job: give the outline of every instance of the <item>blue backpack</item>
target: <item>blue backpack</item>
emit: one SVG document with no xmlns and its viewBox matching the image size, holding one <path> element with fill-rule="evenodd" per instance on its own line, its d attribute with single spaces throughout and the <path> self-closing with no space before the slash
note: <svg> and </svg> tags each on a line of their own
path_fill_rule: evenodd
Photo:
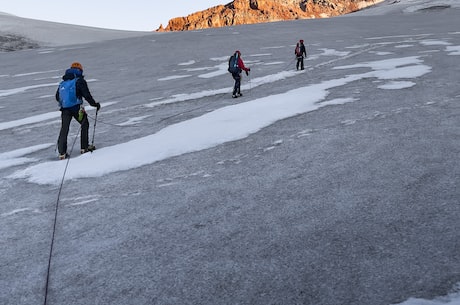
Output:
<svg viewBox="0 0 460 305">
<path fill-rule="evenodd" d="M 238 66 L 238 56 L 235 52 L 235 54 L 231 56 L 229 60 L 229 64 L 228 71 L 233 74 L 236 74 L 241 72 Z"/>
<path fill-rule="evenodd" d="M 61 107 L 64 108 L 70 108 L 77 105 L 82 104 L 82 100 L 77 98 L 76 91 L 76 83 L 78 79 L 76 76 L 74 79 L 62 81 L 59 85 L 59 97 L 60 101 L 59 102 Z"/>
</svg>

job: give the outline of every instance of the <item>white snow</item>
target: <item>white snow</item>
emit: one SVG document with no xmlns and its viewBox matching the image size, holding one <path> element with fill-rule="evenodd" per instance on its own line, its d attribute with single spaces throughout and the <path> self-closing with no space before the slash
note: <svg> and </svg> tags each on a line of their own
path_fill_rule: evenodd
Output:
<svg viewBox="0 0 460 305">
<path fill-rule="evenodd" d="M 442 45 L 450 45 L 450 43 L 445 41 L 429 39 L 430 40 L 424 40 L 420 42 L 423 45 L 429 46 Z"/>
<path fill-rule="evenodd" d="M 144 115 L 146 116 L 135 117 L 131 118 L 127 121 L 126 122 L 118 123 L 117 126 L 129 126 L 134 125 L 138 123 L 151 116 L 152 115 Z"/>
<path fill-rule="evenodd" d="M 14 121 L 2 122 L 0 124 L 0 130 L 4 130 L 31 124 L 38 123 L 52 119 L 60 118 L 61 112 L 57 110 L 57 111 L 50 112 L 32 116 L 21 119 L 15 120 Z M 101 103 L 101 106 L 107 106 L 115 104 L 117 102 L 108 102 L 104 103 Z M 22 92 L 22 90 L 17 90 L 16 94 Z M 93 109 L 91 108 L 86 110 L 88 111 L 92 111 Z M 54 84 L 55 87 L 58 84 Z M 21 89 L 23 88 L 19 88 L 17 89 Z"/>
<path fill-rule="evenodd" d="M 324 52 L 320 55 L 327 56 L 345 56 L 349 54 L 351 52 L 345 51 L 338 51 L 333 49 L 329 49 L 323 48 L 324 49 L 319 49 L 323 51 Z"/>
<path fill-rule="evenodd" d="M 449 52 L 451 52 L 447 55 L 458 55 L 456 56 L 460 55 L 460 46 L 449 46 L 445 49 Z"/>
<path fill-rule="evenodd" d="M 170 157 L 205 149 L 227 142 L 242 139 L 277 121 L 300 114 L 316 110 L 322 107 L 342 104 L 352 101 L 352 99 L 333 100 L 327 101 L 328 90 L 337 87 L 366 78 L 376 78 L 382 80 L 415 79 L 431 71 L 431 67 L 424 65 L 422 59 L 416 56 L 396 58 L 337 67 L 336 69 L 368 68 L 373 71 L 359 74 L 351 74 L 345 77 L 303 87 L 279 94 L 252 100 L 247 102 L 221 108 L 198 117 L 169 126 L 154 134 L 110 147 L 105 147 L 93 153 L 71 158 L 65 178 L 70 179 L 101 176 L 114 172 L 131 169 L 156 162 Z M 66 162 L 52 162 L 43 162 L 15 172 L 9 178 L 26 179 L 30 182 L 41 184 L 57 184 L 61 182 Z M 171 99 L 152 103 L 145 106 L 149 107 L 228 92 L 228 88 L 175 96 Z M 43 120 L 47 115 L 53 119 L 60 113 L 54 112 L 20 121 L 2 123 L 3 129 L 27 123 Z M 254 86 L 275 81 L 281 76 L 276 74 L 256 80 Z M 390 83 L 388 89 L 406 88 L 413 83 Z M 282 78 L 295 75 L 299 72 L 283 72 Z M 133 150 L 132 147 L 146 147 L 142 150 Z M 131 158 L 124 158 L 128 154 Z"/>
<path fill-rule="evenodd" d="M 56 87 L 57 83 L 49 83 L 45 84 L 35 85 L 22 87 L 11 89 L 6 89 L 0 90 L 0 97 L 3 97 L 19 93 L 29 90 L 44 87 Z"/>
<path fill-rule="evenodd" d="M 11 89 L 4 89 L 0 90 L 0 97 L 4 97 L 24 92 L 29 90 L 46 87 L 56 87 L 59 82 L 55 82 L 51 83 L 48 83 L 36 85 L 20 87 Z M 88 83 L 92 82 L 97 81 L 96 79 L 87 79 Z M 20 75 L 15 75 L 14 77 L 24 76 L 28 74 L 22 74 Z M 40 73 L 38 72 L 34 72 L 34 74 Z M 47 72 L 42 72 L 45 73 Z"/>
<path fill-rule="evenodd" d="M 459 1 L 455 0 L 436 0 L 434 1 L 417 1 L 410 6 L 404 9 L 405 14 L 406 13 L 411 13 L 426 9 L 439 7 L 443 6 L 450 7 L 460 7 L 460 5 Z"/>
<path fill-rule="evenodd" d="M 10 216 L 21 213 L 26 212 L 31 212 L 29 211 L 35 212 L 39 212 L 36 210 L 34 210 L 30 208 L 18 208 L 20 209 L 16 209 L 9 212 L 0 214 L 0 216 L 4 217 L 9 216 Z"/>
<path fill-rule="evenodd" d="M 177 65 L 183 66 L 192 65 L 197 62 L 195 60 L 191 60 L 186 62 L 180 63 Z"/>
<path fill-rule="evenodd" d="M 416 298 L 410 298 L 407 300 L 401 303 L 391 305 L 460 305 L 460 283 L 459 283 L 454 287 L 454 291 L 445 296 L 438 297 L 431 300 Z"/>
<path fill-rule="evenodd" d="M 229 92 L 233 89 L 229 87 L 227 88 L 217 89 L 213 90 L 209 90 L 192 93 L 172 95 L 172 96 L 166 99 L 158 101 L 156 98 L 154 102 L 144 105 L 147 107 L 153 107 L 161 105 L 184 101 L 191 100 L 199 98 L 212 96 L 220 94 L 224 94 Z M 294 71 L 283 71 L 276 74 L 252 79 L 249 82 L 249 84 L 244 84 L 240 87 L 244 90 L 251 88 L 255 88 L 264 84 L 272 83 L 277 81 L 298 75 L 298 73 Z M 215 73 L 221 73 L 220 71 Z"/>
<path fill-rule="evenodd" d="M 30 154 L 37 151 L 51 147 L 53 144 L 51 143 L 45 144 L 37 145 L 16 150 L 8 152 L 2 153 L 0 155 L 0 169 L 2 169 L 14 166 L 31 162 L 36 161 L 35 159 L 24 157 L 25 155 Z"/>
<path fill-rule="evenodd" d="M 355 13 L 355 15 L 366 15 L 370 16 L 375 15 L 382 15 L 387 14 L 391 12 L 399 12 L 401 11 L 407 14 L 409 14 L 428 9 L 433 8 L 445 7 L 460 8 L 460 2 L 457 0 L 393 0 L 389 1 L 386 1 L 382 4 L 372 8 L 372 10 L 365 10 Z"/>
<path fill-rule="evenodd" d="M 31 183 L 57 185 L 61 182 L 66 167 L 65 180 L 104 176 L 111 173 L 128 170 L 169 158 L 210 148 L 228 142 L 243 139 L 280 120 L 316 110 L 323 107 L 334 107 L 358 101 L 352 97 L 328 99 L 329 90 L 368 78 L 375 79 L 379 90 L 402 90 L 418 86 L 417 78 L 431 72 L 432 68 L 424 63 L 423 56 L 396 57 L 393 52 L 368 50 L 379 56 L 387 56 L 386 60 L 366 61 L 351 65 L 335 66 L 334 70 L 347 70 L 348 74 L 340 78 L 314 83 L 285 92 L 223 107 L 197 117 L 167 126 L 155 133 L 113 146 L 101 148 L 90 154 L 73 156 L 66 161 L 45 161 L 27 157 L 32 153 L 52 147 L 56 143 L 46 143 L 22 148 L 0 154 L 0 169 L 23 165 L 21 169 L 15 171 L 7 178 L 12 179 L 24 179 Z M 225 94 L 231 91 L 230 87 L 218 89 L 188 92 L 151 100 L 142 107 L 151 108 L 162 105 Z M 56 120 L 61 116 L 59 110 L 5 122 L 0 122 L 0 131 Z M 241 89 L 247 90 L 288 78 L 292 78 L 309 72 L 282 71 L 274 74 L 245 79 Z M 395 9 L 404 5 L 404 12 L 411 12 L 437 5 L 460 6 L 459 1 L 410 1 L 402 3 L 397 2 L 392 6 L 382 6 L 380 10 Z M 397 305 L 460 305 L 460 292 L 455 292 L 431 300 L 411 298 Z M 33 32 L 32 37 L 56 45 L 72 43 L 63 35 L 42 37 L 42 30 L 34 30 L 28 22 L 29 27 L 19 26 L 19 33 Z M 207 79 L 226 73 L 226 57 L 211 59 L 222 62 L 213 67 L 190 69 L 185 71 L 211 71 L 198 76 Z M 460 46 L 453 46 L 448 42 L 437 39 L 426 39 L 419 43 L 425 46 L 442 46 L 447 55 L 460 56 Z M 0 98 L 20 94 L 30 90 L 46 87 L 56 87 L 57 82 L 41 84 L 0 90 Z M 313 60 L 323 56 L 346 57 L 351 53 L 323 48 L 321 54 L 312 55 L 308 59 Z M 83 42 L 99 41 L 101 36 L 110 32 L 91 29 L 87 29 L 89 34 Z M 123 126 L 133 126 L 151 115 L 133 117 L 116 125 Z M 26 76 L 50 73 L 55 70 L 17 74 L 12 76 L 0 74 L 1 78 Z M 171 75 L 156 80 L 165 82 L 188 77 L 193 75 Z M 35 211 L 29 208 L 20 208 L 1 215 L 8 216 L 24 212 Z M 90 203 L 97 199 L 91 197 L 76 201 L 73 205 Z M 128 33 L 112 32 L 110 38 L 133 36 Z M 410 37 L 406 35 L 399 36 L 373 37 L 367 40 Z M 200 61 L 192 59 L 177 65 L 182 66 L 190 66 Z M 265 150 L 270 150 L 281 144 L 283 140 L 276 140 Z M 409 48 L 414 46 L 402 42 L 394 48 Z M 308 136 L 312 131 L 308 129 L 296 135 L 300 137 Z M 286 46 L 261 47 L 265 50 L 286 48 Z M 116 102 L 102 103 L 103 108 L 115 104 Z M 172 185 L 174 181 L 166 181 L 161 186 Z M 264 65 L 284 64 L 282 62 L 271 62 Z M 353 124 L 353 121 L 344 121 L 343 124 Z M 252 56 L 270 56 L 264 53 Z M 144 147 L 133 151 L 132 147 Z M 63 30 L 75 29 L 67 26 Z M 53 97 L 47 95 L 38 98 Z"/>
<path fill-rule="evenodd" d="M 400 89 L 409 88 L 416 85 L 416 83 L 409 81 L 392 81 L 388 83 L 383 85 L 378 86 L 378 88 L 383 89 L 388 89 L 393 90 Z"/>
<path fill-rule="evenodd" d="M 31 124 L 40 122 L 51 119 L 59 118 L 61 114 L 60 111 L 56 111 L 47 113 L 37 115 L 30 117 L 7 122 L 4 122 L 0 123 L 0 130 L 3 130 L 21 126 L 28 124 Z"/>
<path fill-rule="evenodd" d="M 190 77 L 192 75 L 174 75 L 166 77 L 157 79 L 160 81 L 164 81 L 173 80 L 177 79 Z"/>
<path fill-rule="evenodd" d="M 319 50 L 323 51 L 321 52 L 323 53 L 313 54 L 309 54 L 308 57 L 309 59 L 313 59 L 314 60 L 320 57 L 321 56 L 335 56 L 340 57 L 349 55 L 351 53 L 348 51 L 338 51 L 334 49 L 320 48 Z M 307 51 L 308 53 L 308 50 Z"/>
<path fill-rule="evenodd" d="M 210 78 L 228 73 L 227 71 L 228 65 L 226 62 L 224 62 L 220 64 L 212 68 L 218 70 L 204 74 L 199 75 L 198 77 L 203 78 Z"/>
<path fill-rule="evenodd" d="M 51 70 L 47 71 L 40 71 L 34 72 L 24 73 L 13 75 L 13 77 L 18 77 L 34 75 L 40 74 L 53 73 L 60 71 L 58 70 Z"/>
</svg>

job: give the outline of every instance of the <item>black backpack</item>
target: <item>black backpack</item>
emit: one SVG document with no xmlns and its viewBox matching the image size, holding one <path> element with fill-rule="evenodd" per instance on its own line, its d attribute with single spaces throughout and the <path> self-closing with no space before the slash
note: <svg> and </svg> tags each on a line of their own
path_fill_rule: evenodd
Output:
<svg viewBox="0 0 460 305">
<path fill-rule="evenodd" d="M 228 70 L 230 73 L 235 74 L 240 73 L 240 70 L 238 66 L 238 56 L 235 52 L 229 59 L 229 65 Z"/>
</svg>

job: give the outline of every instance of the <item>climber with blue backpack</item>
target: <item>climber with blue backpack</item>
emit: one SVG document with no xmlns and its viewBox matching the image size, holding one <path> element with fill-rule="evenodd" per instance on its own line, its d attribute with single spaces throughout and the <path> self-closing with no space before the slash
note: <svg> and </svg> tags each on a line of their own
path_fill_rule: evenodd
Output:
<svg viewBox="0 0 460 305">
<path fill-rule="evenodd" d="M 249 75 L 250 68 L 245 67 L 244 63 L 241 57 L 241 53 L 238 49 L 229 59 L 229 65 L 228 70 L 232 75 L 232 76 L 235 81 L 232 97 L 237 98 L 238 96 L 242 96 L 240 87 L 241 85 L 241 72 L 244 70 L 247 76 Z"/>
<path fill-rule="evenodd" d="M 71 121 L 74 117 L 81 125 L 81 153 L 92 152 L 95 148 L 94 144 L 89 145 L 88 140 L 88 136 L 89 124 L 86 113 L 83 106 L 83 98 L 92 106 L 97 108 L 97 112 L 101 107 L 99 103 L 95 101 L 90 92 L 86 81 L 83 75 L 83 66 L 78 62 L 74 62 L 69 69 L 66 70 L 61 82 L 60 83 L 56 93 L 56 99 L 59 104 L 61 113 L 61 127 L 58 141 L 59 159 L 65 159 L 70 156 L 67 152 L 67 138 Z"/>
</svg>

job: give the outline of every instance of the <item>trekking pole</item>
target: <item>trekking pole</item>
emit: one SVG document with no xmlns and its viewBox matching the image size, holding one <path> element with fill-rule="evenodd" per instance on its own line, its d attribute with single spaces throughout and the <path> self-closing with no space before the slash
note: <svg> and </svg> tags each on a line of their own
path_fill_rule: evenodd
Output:
<svg viewBox="0 0 460 305">
<path fill-rule="evenodd" d="M 252 95 L 252 86 L 251 73 L 248 73 L 249 83 L 249 94 Z"/>
<path fill-rule="evenodd" d="M 297 59 L 295 56 L 285 67 L 284 65 L 283 71 L 286 70 L 294 64 Z"/>
<path fill-rule="evenodd" d="M 98 110 L 96 110 L 95 120 L 94 123 L 93 131 L 92 140 L 92 144 L 91 144 L 94 148 L 94 143 L 95 133 L 97 120 Z"/>
<path fill-rule="evenodd" d="M 307 64 L 305 64 L 305 69 L 308 79 L 311 80 L 311 77 L 309 71 L 311 68 L 313 71 L 313 67 L 309 68 L 311 67 L 307 67 Z M 305 62 L 307 58 L 308 57 L 305 57 Z"/>
</svg>

